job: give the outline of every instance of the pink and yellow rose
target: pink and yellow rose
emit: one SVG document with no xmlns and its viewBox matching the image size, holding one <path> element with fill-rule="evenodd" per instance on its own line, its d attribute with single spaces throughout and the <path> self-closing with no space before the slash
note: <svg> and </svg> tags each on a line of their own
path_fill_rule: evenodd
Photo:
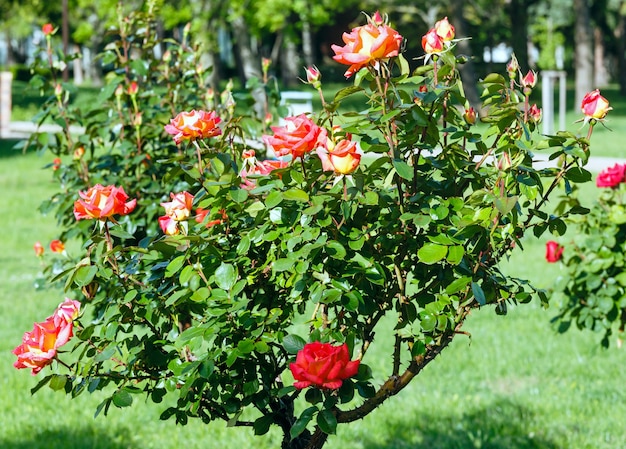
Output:
<svg viewBox="0 0 626 449">
<path fill-rule="evenodd" d="M 79 191 L 80 199 L 74 202 L 74 213 L 76 220 L 87 219 L 98 219 L 102 220 L 113 217 L 113 215 L 126 215 L 132 212 L 136 206 L 136 199 L 128 201 L 129 198 L 122 187 L 110 186 L 103 186 L 98 184 L 85 191 Z"/>
<path fill-rule="evenodd" d="M 220 135 L 222 131 L 218 126 L 222 119 L 213 111 L 208 112 L 200 110 L 193 110 L 188 112 L 181 112 L 172 119 L 169 124 L 165 125 L 165 131 L 173 136 L 175 143 L 178 144 L 185 140 L 194 140 L 208 138 Z"/>
<path fill-rule="evenodd" d="M 377 67 L 379 61 L 386 61 L 392 57 L 398 56 L 403 37 L 395 30 L 379 19 L 371 21 L 366 25 L 353 28 L 351 32 L 343 34 L 342 39 L 345 45 L 343 47 L 338 45 L 330 46 L 335 53 L 333 59 L 342 64 L 350 66 L 345 73 L 346 78 L 350 77 L 362 68 L 369 66 Z M 373 17 L 380 18 L 378 13 Z"/>
<path fill-rule="evenodd" d="M 359 165 L 362 155 L 359 150 L 356 142 L 352 141 L 349 134 L 344 138 L 335 143 L 329 140 L 326 147 L 321 147 L 317 149 L 317 153 L 322 163 L 322 167 L 324 171 L 332 171 L 337 174 L 346 175 L 353 173 Z"/>
<path fill-rule="evenodd" d="M 297 115 L 299 116 L 285 118 L 285 126 L 272 126 L 273 136 L 264 135 L 262 139 L 273 151 L 278 156 L 284 156 L 291 155 L 292 159 L 303 158 L 304 155 L 325 144 L 327 134 L 326 130 L 320 127 L 312 120 L 304 114 Z"/>
<path fill-rule="evenodd" d="M 612 108 L 609 104 L 608 100 L 601 95 L 599 90 L 597 89 L 586 94 L 583 98 L 581 105 L 581 109 L 584 115 L 589 119 L 602 120 Z"/>
</svg>

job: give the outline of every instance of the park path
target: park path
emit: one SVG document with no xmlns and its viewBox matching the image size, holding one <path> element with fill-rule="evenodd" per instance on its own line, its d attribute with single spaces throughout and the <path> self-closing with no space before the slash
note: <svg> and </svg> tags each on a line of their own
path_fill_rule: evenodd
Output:
<svg viewBox="0 0 626 449">
<path fill-rule="evenodd" d="M 10 139 L 19 139 L 26 138 L 32 133 L 36 131 L 37 127 L 35 123 L 27 121 L 12 121 L 8 132 L 3 133 L 0 137 Z M 614 158 L 608 157 L 592 156 L 585 167 L 588 170 L 592 172 L 598 172 L 617 163 L 626 163 L 626 159 Z M 52 124 L 45 124 L 40 127 L 39 131 L 54 132 L 58 132 L 60 128 L 56 125 Z M 547 167 L 552 163 L 541 155 L 537 155 L 536 161 L 543 161 Z M 81 128 L 79 127 L 75 127 L 72 132 L 81 133 Z"/>
</svg>

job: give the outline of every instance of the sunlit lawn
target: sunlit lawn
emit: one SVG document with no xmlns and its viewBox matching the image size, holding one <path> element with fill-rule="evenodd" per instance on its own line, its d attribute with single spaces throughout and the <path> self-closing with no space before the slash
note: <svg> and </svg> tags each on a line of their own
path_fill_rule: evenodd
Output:
<svg viewBox="0 0 626 449">
<path fill-rule="evenodd" d="M 571 331 L 564 335 L 556 334 L 549 322 L 555 311 L 541 309 L 537 303 L 512 308 L 506 317 L 497 317 L 491 308 L 478 311 L 470 318 L 465 329 L 471 337 L 462 335 L 401 394 L 393 398 L 363 420 L 339 429 L 339 434 L 330 438 L 327 447 L 340 449 L 469 449 L 480 448 L 503 449 L 607 449 L 626 448 L 626 393 L 624 387 L 625 349 L 599 350 L 599 336 L 586 332 Z M 34 291 L 33 284 L 41 267 L 31 248 L 37 239 L 45 245 L 55 237 L 55 225 L 51 217 L 41 217 L 36 208 L 55 188 L 48 170 L 41 168 L 51 161 L 51 156 L 21 155 L 3 141 L 0 145 L 0 187 L 4 193 L 4 219 L 0 221 L 0 308 L 2 319 L 0 326 L 0 449 L 147 449 L 256 447 L 260 449 L 279 448 L 280 442 L 277 433 L 261 438 L 251 436 L 251 430 L 227 428 L 221 423 L 208 426 L 195 422 L 185 427 L 157 420 L 162 407 L 137 400 L 131 409 L 112 409 L 108 417 L 93 418 L 94 411 L 103 396 L 86 394 L 74 400 L 45 388 L 32 397 L 29 391 L 37 382 L 38 377 L 12 367 L 15 357 L 9 352 L 20 342 L 23 332 L 32 328 L 33 321 L 45 318 L 64 297 L 59 290 Z M 546 236 L 537 241 L 527 241 L 525 253 L 518 253 L 502 268 L 520 277 L 528 277 L 540 286 L 549 287 L 559 270 L 558 264 L 547 265 L 543 257 Z M 626 102 L 618 98 L 616 89 L 605 93 L 615 108 L 608 123 L 613 132 L 598 128 L 591 142 L 594 154 L 617 157 L 622 154 L 621 140 L 626 134 Z M 389 356 L 373 352 L 367 362 L 376 367 L 376 359 Z M 376 381 L 382 381 L 386 373 L 378 372 Z M 594 194 L 592 186 L 586 189 L 588 198 Z"/>
</svg>

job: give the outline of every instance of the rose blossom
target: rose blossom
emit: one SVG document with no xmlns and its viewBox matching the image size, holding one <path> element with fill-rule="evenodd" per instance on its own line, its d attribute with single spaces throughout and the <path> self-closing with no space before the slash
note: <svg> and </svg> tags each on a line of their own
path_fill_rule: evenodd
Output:
<svg viewBox="0 0 626 449">
<path fill-rule="evenodd" d="M 422 46 L 426 54 L 440 53 L 444 48 L 444 42 L 442 38 L 438 35 L 436 30 L 432 27 L 422 38 Z"/>
<path fill-rule="evenodd" d="M 626 169 L 626 164 L 616 164 L 612 167 L 606 168 L 599 173 L 596 179 L 596 187 L 604 187 L 615 188 L 621 183 L 625 181 Z"/>
<path fill-rule="evenodd" d="M 343 380 L 351 377 L 357 374 L 360 360 L 350 361 L 347 344 L 343 344 L 339 346 L 335 346 L 328 343 L 314 342 L 312 343 L 307 343 L 297 354 L 295 363 L 291 363 L 289 367 L 296 381 L 293 386 L 298 389 L 302 389 L 312 385 L 320 388 L 337 389 L 341 387 Z"/>
<path fill-rule="evenodd" d="M 385 61 L 398 55 L 403 38 L 398 32 L 382 22 L 379 26 L 376 22 L 371 22 L 366 25 L 353 28 L 350 33 L 343 33 L 342 38 L 345 45 L 342 47 L 338 45 L 330 46 L 335 53 L 333 59 L 342 64 L 350 66 L 344 75 L 347 79 L 360 70 L 360 69 L 369 65 L 376 67 L 379 61 Z M 374 17 L 380 17 L 379 14 Z"/>
<path fill-rule="evenodd" d="M 528 115 L 532 122 L 537 123 L 541 122 L 542 114 L 542 109 L 538 108 L 536 104 L 534 104 L 529 108 Z"/>
<path fill-rule="evenodd" d="M 608 100 L 601 95 L 599 90 L 597 89 L 586 94 L 583 99 L 581 105 L 581 109 L 583 113 L 587 118 L 599 120 L 603 119 L 612 108 L 609 104 Z"/>
<path fill-rule="evenodd" d="M 175 143 L 179 144 L 184 140 L 194 140 L 204 138 L 208 138 L 220 135 L 222 131 L 217 125 L 221 122 L 220 117 L 213 111 L 209 112 L 192 110 L 192 111 L 179 113 L 175 118 L 171 119 L 169 124 L 165 125 L 165 131 L 173 136 Z"/>
<path fill-rule="evenodd" d="M 45 36 L 48 36 L 52 34 L 54 30 L 54 28 L 52 24 L 51 23 L 47 23 L 42 26 L 42 31 Z"/>
<path fill-rule="evenodd" d="M 536 84 L 537 78 L 536 74 L 533 70 L 529 70 L 525 76 L 521 78 L 521 86 L 525 88 L 533 88 Z"/>
<path fill-rule="evenodd" d="M 132 212 L 136 206 L 136 199 L 127 202 L 129 198 L 122 187 L 108 186 L 103 186 L 98 184 L 88 189 L 86 192 L 79 191 L 80 199 L 74 202 L 74 215 L 77 220 L 86 219 L 104 219 L 112 217 L 114 215 L 126 215 Z"/>
<path fill-rule="evenodd" d="M 455 36 L 455 30 L 454 26 L 450 24 L 447 17 L 444 17 L 443 19 L 436 22 L 434 28 L 438 36 L 445 42 L 453 40 Z"/>
<path fill-rule="evenodd" d="M 187 220 L 191 213 L 193 200 L 194 196 L 185 191 L 175 194 L 170 192 L 170 197 L 173 201 L 161 203 L 159 204 L 164 207 L 166 215 L 176 221 L 180 221 Z"/>
<path fill-rule="evenodd" d="M 220 219 L 209 220 L 206 224 L 206 227 L 209 228 L 221 224 L 226 221 L 228 217 L 224 209 L 221 209 L 219 212 L 222 218 Z M 203 223 L 206 218 L 212 212 L 209 209 L 197 208 L 196 213 L 195 221 L 198 223 Z"/>
<path fill-rule="evenodd" d="M 266 135 L 262 136 L 263 141 L 272 149 L 277 156 L 282 156 L 291 155 L 293 160 L 297 158 L 301 158 L 307 153 L 325 144 L 327 133 L 325 129 L 321 128 L 312 120 L 304 114 L 297 115 L 299 116 L 285 118 L 286 126 L 272 126 L 273 136 Z"/>
<path fill-rule="evenodd" d="M 57 349 L 67 343 L 73 335 L 73 321 L 78 315 L 80 308 L 80 302 L 67 299 L 57 307 L 53 315 L 49 317 L 43 322 L 34 324 L 32 331 L 24 334 L 21 344 L 12 351 L 17 357 L 14 367 L 19 369 L 30 368 L 33 375 L 35 375 L 52 362 L 57 353 Z"/>
<path fill-rule="evenodd" d="M 42 257 L 45 251 L 45 250 L 41 242 L 37 241 L 33 246 L 33 248 L 37 257 Z"/>
<path fill-rule="evenodd" d="M 548 241 L 546 244 L 546 260 L 550 263 L 554 263 L 560 260 L 563 252 L 564 251 L 564 247 L 560 245 L 555 241 Z"/>
<path fill-rule="evenodd" d="M 163 232 L 167 235 L 176 235 L 180 233 L 180 228 L 179 230 L 178 222 L 171 217 L 167 215 L 158 218 L 158 222 Z"/>
<path fill-rule="evenodd" d="M 322 163 L 322 167 L 324 171 L 333 171 L 336 173 L 345 175 L 353 173 L 360 164 L 361 155 L 358 150 L 356 142 L 350 140 L 350 136 L 348 134 L 345 139 L 341 139 L 336 144 L 329 141 L 326 148 L 318 148 L 317 153 Z"/>
<path fill-rule="evenodd" d="M 60 240 L 56 239 L 51 241 L 50 245 L 50 249 L 52 252 L 61 253 L 65 250 L 65 248 L 64 243 Z"/>
</svg>

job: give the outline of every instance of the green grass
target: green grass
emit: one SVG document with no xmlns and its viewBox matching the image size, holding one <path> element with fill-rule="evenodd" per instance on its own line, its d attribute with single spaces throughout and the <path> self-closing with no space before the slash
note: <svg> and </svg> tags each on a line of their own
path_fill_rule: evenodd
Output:
<svg viewBox="0 0 626 449">
<path fill-rule="evenodd" d="M 476 449 L 626 449 L 626 391 L 623 387 L 623 368 L 626 363 L 626 353 L 614 347 L 608 350 L 600 350 L 598 334 L 574 331 L 559 336 L 550 325 L 550 318 L 557 312 L 532 304 L 512 308 L 506 317 L 496 316 L 491 307 L 476 311 L 464 327 L 470 337 L 462 335 L 403 392 L 392 398 L 365 419 L 340 428 L 337 436 L 330 437 L 328 449 Z M 51 162 L 52 156 L 23 155 L 10 148 L 13 143 L 0 141 L 0 187 L 5 194 L 5 214 L 0 235 L 0 313 L 3 318 L 0 328 L 0 449 L 45 449 L 190 449 L 231 447 L 271 449 L 280 447 L 279 435 L 275 433 L 260 438 L 252 436 L 250 429 L 227 428 L 220 422 L 207 426 L 195 421 L 185 427 L 157 420 L 162 407 L 137 399 L 130 409 L 112 409 L 108 417 L 92 418 L 103 394 L 86 394 L 74 399 L 46 388 L 34 395 L 29 392 L 40 377 L 12 367 L 15 357 L 9 352 L 20 343 L 23 332 L 31 329 L 33 321 L 44 319 L 64 297 L 60 290 L 34 291 L 33 284 L 41 268 L 31 246 L 38 239 L 46 246 L 55 236 L 55 224 L 50 217 L 41 217 L 36 207 L 56 189 L 49 170 L 42 167 Z M 559 264 L 546 264 L 543 255 L 547 236 L 538 241 L 530 240 L 503 265 L 504 271 L 533 280 L 537 286 L 549 287 L 560 270 Z M 367 363 L 376 368 L 389 356 L 378 351 L 369 353 Z M 602 148 L 607 134 L 598 132 L 593 143 Z M 382 382 L 386 373 L 377 368 L 375 381 Z M 591 184 L 583 194 L 593 196 Z"/>
</svg>

